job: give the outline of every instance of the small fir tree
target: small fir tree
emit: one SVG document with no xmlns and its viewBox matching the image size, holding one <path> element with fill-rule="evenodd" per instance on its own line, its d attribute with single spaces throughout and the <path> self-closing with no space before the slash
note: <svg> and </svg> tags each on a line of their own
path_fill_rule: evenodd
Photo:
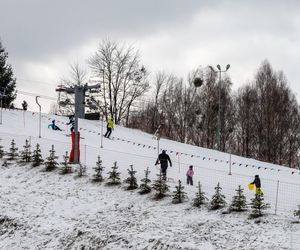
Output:
<svg viewBox="0 0 300 250">
<path fill-rule="evenodd" d="M 32 161 L 32 167 L 36 167 L 41 165 L 44 161 L 42 158 L 40 146 L 39 144 L 36 144 L 36 148 L 33 152 L 32 159 L 33 163 Z"/>
<path fill-rule="evenodd" d="M 236 189 L 237 194 L 234 196 L 231 204 L 229 210 L 232 211 L 240 212 L 245 211 L 247 206 L 245 194 L 244 196 L 243 191 L 244 189 L 241 188 L 241 186 L 240 184 L 237 190 Z"/>
<path fill-rule="evenodd" d="M 181 185 L 181 181 L 179 179 L 178 184 L 178 186 L 176 186 L 175 185 L 176 191 L 172 192 L 174 193 L 172 203 L 177 204 L 177 203 L 181 203 L 185 200 L 186 196 L 186 192 L 182 191 L 184 190 L 184 186 Z"/>
<path fill-rule="evenodd" d="M 64 161 L 62 162 L 61 163 L 62 167 L 63 166 L 60 173 L 63 174 L 67 174 L 72 172 L 72 168 L 69 164 L 69 158 L 67 150 L 66 153 L 63 157 Z"/>
<path fill-rule="evenodd" d="M 82 177 L 86 176 L 86 165 L 84 165 L 80 163 L 79 162 L 79 166 L 77 178 L 78 176 L 79 178 Z"/>
<path fill-rule="evenodd" d="M 222 187 L 221 189 L 219 182 L 215 188 L 215 193 L 212 198 L 210 204 L 210 209 L 213 210 L 219 209 L 224 207 L 226 205 L 225 196 L 221 193 Z"/>
<path fill-rule="evenodd" d="M 50 154 L 48 158 L 46 158 L 47 160 L 45 163 L 46 169 L 44 170 L 48 171 L 51 171 L 55 169 L 56 167 L 57 169 L 58 164 L 56 160 L 57 159 L 59 158 L 55 155 L 54 145 L 53 144 L 51 150 L 49 150 Z"/>
<path fill-rule="evenodd" d="M 22 151 L 21 152 L 21 161 L 26 163 L 30 162 L 32 158 L 31 145 L 30 145 L 28 140 L 26 139 L 24 147 L 23 145 L 24 150 Z"/>
<path fill-rule="evenodd" d="M 255 196 L 251 201 L 250 205 L 252 209 L 251 215 L 250 213 L 249 218 L 257 218 L 263 216 L 263 210 L 265 210 L 270 207 L 269 204 L 265 203 L 264 200 L 263 195 L 259 194 L 255 194 Z"/>
<path fill-rule="evenodd" d="M 133 190 L 138 188 L 137 180 L 135 176 L 136 172 L 136 171 L 133 170 L 133 165 L 130 165 L 130 169 L 127 169 L 129 176 L 125 181 L 125 183 L 129 184 L 130 185 L 125 188 L 128 190 Z"/>
<path fill-rule="evenodd" d="M 119 178 L 120 174 L 117 170 L 118 169 L 117 165 L 117 161 L 116 163 L 115 161 L 111 171 L 107 174 L 109 174 L 107 185 L 117 185 L 121 184 L 120 177 Z"/>
<path fill-rule="evenodd" d="M 294 216 L 299 218 L 300 220 L 300 205 L 298 205 L 298 210 L 295 210 L 294 212 Z"/>
<path fill-rule="evenodd" d="M 92 180 L 96 182 L 101 182 L 103 181 L 103 177 L 102 175 L 104 168 L 102 165 L 102 159 L 101 161 L 100 156 L 98 156 L 98 161 L 96 163 L 96 167 L 94 168 L 95 172 L 94 176 L 93 174 L 93 178 Z"/>
<path fill-rule="evenodd" d="M 18 148 L 16 148 L 16 144 L 14 140 L 14 138 L 11 142 L 11 146 L 9 150 L 8 156 L 8 160 L 15 160 L 18 156 Z"/>
<path fill-rule="evenodd" d="M 139 188 L 140 189 L 139 193 L 142 194 L 146 194 L 150 192 L 151 192 L 151 187 L 152 186 L 148 185 L 151 181 L 148 177 L 150 172 L 148 166 L 147 169 L 145 171 L 145 179 L 144 177 L 141 181 L 142 183 Z"/>
<path fill-rule="evenodd" d="M 163 176 L 161 170 L 160 173 L 156 176 L 158 176 L 158 179 L 153 183 L 152 187 L 156 192 L 155 196 L 153 197 L 156 199 L 161 199 L 165 197 L 167 192 L 169 189 L 168 184 L 167 186 L 165 179 L 164 181 Z"/>
<path fill-rule="evenodd" d="M 4 155 L 4 152 L 3 147 L 4 146 L 0 145 L 0 159 L 2 159 Z"/>
<path fill-rule="evenodd" d="M 193 206 L 198 207 L 199 207 L 200 209 L 201 205 L 205 204 L 206 199 L 207 201 L 207 196 L 206 198 L 204 191 L 203 193 L 201 186 L 200 181 L 198 183 L 196 196 L 193 200 Z"/>
</svg>

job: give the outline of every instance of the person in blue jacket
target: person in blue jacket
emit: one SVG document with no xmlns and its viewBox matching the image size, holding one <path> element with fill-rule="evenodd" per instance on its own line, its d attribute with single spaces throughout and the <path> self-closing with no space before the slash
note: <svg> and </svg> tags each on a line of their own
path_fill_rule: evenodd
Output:
<svg viewBox="0 0 300 250">
<path fill-rule="evenodd" d="M 55 124 L 55 120 L 52 120 L 52 123 L 48 125 L 48 128 L 52 128 L 52 130 L 56 130 L 63 131 Z"/>
</svg>

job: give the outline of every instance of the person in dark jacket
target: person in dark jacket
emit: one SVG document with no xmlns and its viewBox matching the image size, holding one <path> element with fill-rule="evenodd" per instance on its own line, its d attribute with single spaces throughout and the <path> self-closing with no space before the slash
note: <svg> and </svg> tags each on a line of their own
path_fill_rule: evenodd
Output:
<svg viewBox="0 0 300 250">
<path fill-rule="evenodd" d="M 263 195 L 262 191 L 261 190 L 261 182 L 259 176 L 260 175 L 255 175 L 255 179 L 254 180 L 251 184 L 254 184 L 256 188 L 256 194 L 259 195 Z"/>
<path fill-rule="evenodd" d="M 73 132 L 74 131 L 75 123 L 74 116 L 72 115 L 70 116 L 69 117 L 69 123 L 68 121 L 67 125 L 70 125 L 70 131 Z"/>
<path fill-rule="evenodd" d="M 27 102 L 24 100 L 22 104 L 22 107 L 24 111 L 26 111 L 28 106 Z"/>
<path fill-rule="evenodd" d="M 168 166 L 168 162 L 170 163 L 170 167 L 172 167 L 172 163 L 168 154 L 167 155 L 165 150 L 162 150 L 162 151 L 161 155 L 160 153 L 157 160 L 155 164 L 156 165 L 160 163 L 161 167 L 161 171 L 163 176 L 163 180 L 166 180 L 166 175 Z"/>
</svg>

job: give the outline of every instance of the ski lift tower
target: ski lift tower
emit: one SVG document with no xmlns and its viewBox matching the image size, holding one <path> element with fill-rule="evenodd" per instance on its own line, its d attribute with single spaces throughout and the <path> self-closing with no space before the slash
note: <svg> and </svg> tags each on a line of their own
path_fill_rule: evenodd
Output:
<svg viewBox="0 0 300 250">
<path fill-rule="evenodd" d="M 67 87 L 63 85 L 59 85 L 56 89 L 56 91 L 60 93 L 64 92 L 68 94 L 74 94 L 75 98 L 75 102 L 73 103 L 72 104 L 69 100 L 61 101 L 58 103 L 63 106 L 68 105 L 72 105 L 75 107 L 74 118 L 75 122 L 74 126 L 74 130 L 72 133 L 72 148 L 70 156 L 70 162 L 76 163 L 76 164 L 80 162 L 80 147 L 79 142 L 80 136 L 78 130 L 78 118 L 85 118 L 85 102 L 86 92 L 89 90 L 93 90 L 98 89 L 100 88 L 100 84 L 88 86 L 87 82 L 85 85 L 76 85 L 69 87 Z"/>
</svg>

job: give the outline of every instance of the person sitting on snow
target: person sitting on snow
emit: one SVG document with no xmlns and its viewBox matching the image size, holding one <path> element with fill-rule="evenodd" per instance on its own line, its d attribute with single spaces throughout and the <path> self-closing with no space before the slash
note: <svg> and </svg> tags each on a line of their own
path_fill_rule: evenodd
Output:
<svg viewBox="0 0 300 250">
<path fill-rule="evenodd" d="M 48 125 L 48 128 L 53 128 L 51 129 L 56 130 L 63 131 L 55 124 L 55 120 L 52 120 L 52 123 Z"/>
<path fill-rule="evenodd" d="M 256 195 L 263 195 L 263 192 L 261 190 L 261 182 L 260 180 L 259 175 L 255 175 L 255 178 L 253 182 L 249 184 L 254 184 L 256 188 Z"/>
</svg>

